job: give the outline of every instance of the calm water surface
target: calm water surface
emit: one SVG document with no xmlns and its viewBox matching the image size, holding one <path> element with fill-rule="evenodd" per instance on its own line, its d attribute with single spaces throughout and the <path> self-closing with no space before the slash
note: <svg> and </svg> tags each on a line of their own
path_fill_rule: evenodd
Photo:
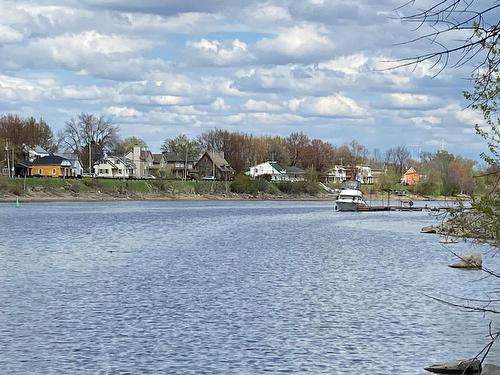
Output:
<svg viewBox="0 0 500 375">
<path fill-rule="evenodd" d="M 309 374 L 424 374 L 423 367 L 433 362 L 475 355 L 487 342 L 489 316 L 461 312 L 431 300 L 424 294 L 474 296 L 497 287 L 494 281 L 477 272 L 452 270 L 446 266 L 453 258 L 436 236 L 419 234 L 420 228 L 436 221 L 424 212 L 338 213 L 329 202 L 112 202 L 108 203 L 61 203 L 23 204 L 17 210 L 13 204 L 0 204 L 0 374 L 251 374 L 274 373 Z M 500 267 L 500 260 L 480 247 L 489 268 Z M 463 252 L 470 248 L 465 244 L 452 244 L 454 251 Z M 494 349 L 489 361 L 500 362 L 500 354 Z"/>
</svg>

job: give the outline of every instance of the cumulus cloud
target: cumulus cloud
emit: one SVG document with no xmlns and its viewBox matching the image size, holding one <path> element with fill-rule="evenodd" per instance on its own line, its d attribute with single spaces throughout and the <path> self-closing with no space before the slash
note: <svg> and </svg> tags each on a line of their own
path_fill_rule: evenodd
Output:
<svg viewBox="0 0 500 375">
<path fill-rule="evenodd" d="M 334 47 L 333 43 L 329 36 L 322 32 L 318 26 L 310 24 L 306 24 L 289 28 L 282 31 L 272 38 L 264 38 L 256 43 L 256 49 L 261 59 L 265 61 L 273 61 L 277 62 L 284 61 L 308 61 L 317 59 L 331 54 Z"/>
<path fill-rule="evenodd" d="M 267 101 L 249 99 L 245 102 L 244 107 L 247 111 L 254 112 L 275 112 L 282 111 L 283 109 L 282 105 L 271 103 Z"/>
<path fill-rule="evenodd" d="M 323 97 L 308 97 L 291 99 L 288 103 L 288 107 L 292 112 L 307 116 L 332 117 L 336 117 L 340 118 L 345 117 L 359 117 L 366 114 L 366 110 L 353 99 L 339 94 Z"/>
<path fill-rule="evenodd" d="M 7 25 L 4 25 L 0 24 L 0 43 L 16 43 L 22 41 L 24 38 L 24 34 L 15 29 Z"/>
<path fill-rule="evenodd" d="M 312 136 L 328 138 L 330 125 L 337 124 L 335 136 L 339 140 L 352 140 L 353 126 L 359 139 L 369 147 L 388 148 L 408 135 L 424 144 L 426 139 L 440 139 L 453 132 L 448 141 L 458 147 L 465 143 L 457 137 L 472 137 L 471 125 L 482 120 L 477 113 L 463 110 L 459 102 L 462 91 L 467 89 L 468 82 L 457 78 L 467 77 L 471 70 L 448 70 L 433 78 L 436 72 L 428 61 L 415 67 L 390 70 L 385 62 L 416 53 L 429 44 L 395 48 L 393 44 L 411 39 L 413 32 L 386 16 L 394 7 L 392 1 L 305 0 L 289 1 L 267 0 L 162 1 L 158 0 L 84 0 L 80 1 L 48 0 L 5 0 L 0 2 L 0 95 L 2 107 L 45 117 L 57 126 L 64 123 L 64 117 L 83 111 L 111 114 L 127 126 L 128 134 L 144 135 L 149 144 L 182 131 L 195 136 L 198 130 L 215 126 L 234 130 L 286 134 L 300 127 Z"/>
<path fill-rule="evenodd" d="M 123 107 L 112 106 L 105 109 L 105 112 L 109 114 L 114 116 L 126 118 L 129 117 L 137 117 L 141 115 L 141 112 L 133 108 L 130 108 L 125 106 Z"/>
<path fill-rule="evenodd" d="M 430 95 L 419 94 L 403 93 L 392 93 L 384 96 L 385 101 L 381 105 L 387 108 L 414 109 L 419 109 L 424 110 L 433 109 L 439 107 L 442 103 L 440 98 Z"/>
<path fill-rule="evenodd" d="M 233 40 L 226 40 L 222 41 L 202 39 L 198 41 L 188 41 L 186 45 L 187 47 L 187 55 L 189 59 L 189 63 L 202 63 L 207 65 L 222 66 L 231 66 L 238 65 L 252 61 L 255 58 L 249 53 L 247 44 L 237 39 Z"/>
</svg>

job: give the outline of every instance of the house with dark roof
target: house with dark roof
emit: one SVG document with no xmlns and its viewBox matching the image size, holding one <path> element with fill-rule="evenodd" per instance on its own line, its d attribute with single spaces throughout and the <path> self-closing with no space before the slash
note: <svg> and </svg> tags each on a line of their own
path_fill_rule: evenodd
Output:
<svg viewBox="0 0 500 375">
<path fill-rule="evenodd" d="M 195 168 L 198 172 L 200 178 L 202 179 L 217 180 L 228 181 L 233 179 L 234 175 L 234 170 L 229 164 L 222 153 L 210 151 L 206 151 L 201 157 L 195 165 Z"/>
<path fill-rule="evenodd" d="M 195 161 L 190 157 L 182 157 L 175 153 L 171 152 L 163 152 L 164 168 L 173 178 L 180 179 L 189 179 L 193 178 L 196 174 L 195 166 Z"/>
<path fill-rule="evenodd" d="M 71 161 L 60 156 L 54 155 L 50 155 L 37 158 L 33 160 L 31 168 L 31 175 L 41 177 L 73 177 Z"/>
</svg>

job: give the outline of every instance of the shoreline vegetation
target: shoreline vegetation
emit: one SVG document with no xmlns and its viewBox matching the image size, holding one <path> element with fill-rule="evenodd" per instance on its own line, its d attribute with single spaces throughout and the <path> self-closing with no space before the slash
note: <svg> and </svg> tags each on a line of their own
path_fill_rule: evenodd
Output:
<svg viewBox="0 0 500 375">
<path fill-rule="evenodd" d="M 203 181 L 157 180 L 125 180 L 90 178 L 75 179 L 47 178 L 16 178 L 0 177 L 0 202 L 12 202 L 19 198 L 22 202 L 78 201 L 93 201 L 190 200 L 317 200 L 334 201 L 336 196 L 321 189 L 318 183 L 314 182 L 292 183 L 279 185 L 263 181 Z M 366 185 L 361 187 L 367 199 L 383 201 L 387 199 L 387 192 L 377 191 L 374 185 Z M 391 193 L 391 200 L 410 199 L 415 201 L 432 199 L 441 200 L 454 198 L 441 196 L 429 197 L 409 193 L 403 197 Z"/>
</svg>

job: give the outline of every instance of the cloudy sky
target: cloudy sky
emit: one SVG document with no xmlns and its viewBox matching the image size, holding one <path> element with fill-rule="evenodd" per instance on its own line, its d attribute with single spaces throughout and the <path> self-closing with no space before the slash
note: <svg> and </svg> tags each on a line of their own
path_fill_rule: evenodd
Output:
<svg viewBox="0 0 500 375">
<path fill-rule="evenodd" d="M 414 69 L 385 70 L 386 61 L 413 55 L 430 47 L 428 43 L 397 46 L 419 34 L 410 25 L 401 23 L 394 10 L 406 0 L 110 0 L 0 0 L 0 113 L 14 113 L 45 118 L 57 133 L 66 121 L 82 111 L 108 115 L 121 129 L 122 137 L 134 135 L 144 138 L 153 151 L 158 151 L 163 139 L 184 133 L 192 137 L 214 127 L 257 134 L 286 136 L 291 132 L 302 131 L 311 137 L 320 138 L 338 145 L 355 139 L 369 148 L 383 150 L 401 144 L 427 151 L 434 151 L 443 146 L 451 152 L 474 158 L 484 149 L 484 142 L 474 134 L 473 124 L 481 119 L 479 114 L 463 109 L 466 105 L 461 93 L 469 87 L 470 66 L 446 70 L 436 77 L 430 63 L 424 63 Z M 419 0 L 416 5 L 424 6 L 429 0 Z"/>
</svg>

